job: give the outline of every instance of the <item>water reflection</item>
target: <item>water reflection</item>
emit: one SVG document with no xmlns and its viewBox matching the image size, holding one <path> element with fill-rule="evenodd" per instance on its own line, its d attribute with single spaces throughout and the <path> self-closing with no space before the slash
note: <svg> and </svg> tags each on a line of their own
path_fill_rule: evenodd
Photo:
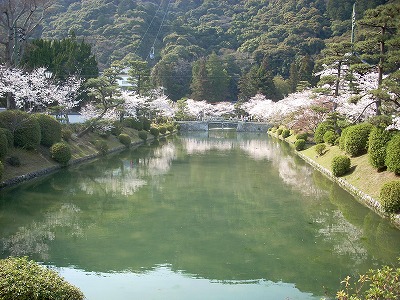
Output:
<svg viewBox="0 0 400 300">
<path fill-rule="evenodd" d="M 270 139 L 265 135 L 248 135 L 225 131 L 180 136 L 100 159 L 95 162 L 64 170 L 52 176 L 0 193 L 0 236 L 2 243 L 2 255 L 27 255 L 67 271 L 72 267 L 95 274 L 151 274 L 153 281 L 160 265 L 168 267 L 168 274 L 180 274 L 216 284 L 239 283 L 244 286 L 253 284 L 263 286 L 264 296 L 268 285 L 276 286 L 278 282 L 294 283 L 297 289 L 305 292 L 303 299 L 309 299 L 309 294 L 322 295 L 327 291 L 332 294 L 342 277 L 388 262 L 393 262 L 399 254 L 400 236 L 388 223 L 361 206 L 347 193 L 296 158 L 286 144 Z"/>
</svg>

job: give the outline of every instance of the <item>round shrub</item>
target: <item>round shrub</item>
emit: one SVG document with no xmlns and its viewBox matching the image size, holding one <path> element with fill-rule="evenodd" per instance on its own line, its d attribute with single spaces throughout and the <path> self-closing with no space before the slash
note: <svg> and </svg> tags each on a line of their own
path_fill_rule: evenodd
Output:
<svg viewBox="0 0 400 300">
<path fill-rule="evenodd" d="M 350 128 L 350 127 L 350 126 L 343 129 L 339 138 L 339 148 L 344 151 L 345 150 L 345 146 L 347 134 Z"/>
<path fill-rule="evenodd" d="M 39 123 L 35 117 L 25 112 L 17 110 L 8 110 L 0 113 L 0 127 L 5 128 L 9 130 L 13 133 L 14 137 L 14 145 L 20 147 L 28 149 L 33 149 L 37 147 L 40 143 L 41 139 L 41 131 Z"/>
<path fill-rule="evenodd" d="M 158 137 L 159 135 L 159 129 L 155 127 L 151 127 L 150 130 L 150 135 L 151 133 L 154 137 Z"/>
<path fill-rule="evenodd" d="M 49 147 L 53 145 L 55 143 L 60 141 L 62 136 L 61 129 L 61 124 L 53 117 L 49 115 L 41 114 L 36 114 L 35 116 L 39 123 L 41 132 L 41 137 L 40 144 L 45 145 L 43 146 Z"/>
<path fill-rule="evenodd" d="M 174 130 L 174 126 L 172 125 L 167 125 L 167 130 L 172 133 Z"/>
<path fill-rule="evenodd" d="M 150 130 L 151 126 L 151 121 L 145 118 L 142 118 L 141 121 L 143 125 L 143 130 L 148 131 Z"/>
<path fill-rule="evenodd" d="M 397 175 L 400 175 L 400 134 L 395 134 L 388 143 L 387 145 L 386 152 L 385 163 L 388 168 L 388 170 L 393 172 Z"/>
<path fill-rule="evenodd" d="M 4 167 L 1 161 L 0 162 L 0 180 L 2 178 L 4 170 Z"/>
<path fill-rule="evenodd" d="M 62 133 L 62 138 L 64 141 L 68 141 L 72 138 L 72 134 L 73 134 L 72 130 L 66 128 L 62 128 L 61 135 Z"/>
<path fill-rule="evenodd" d="M 387 183 L 383 185 L 380 191 L 380 197 L 379 197 L 381 205 L 385 212 L 392 213 L 396 213 L 400 212 L 400 181 L 396 180 L 398 181 L 392 181 Z"/>
<path fill-rule="evenodd" d="M 338 138 L 337 134 L 333 131 L 332 130 L 328 130 L 328 132 L 327 130 L 323 136 L 323 141 L 328 144 L 330 145 L 334 145 L 337 138 Z"/>
<path fill-rule="evenodd" d="M 307 142 L 303 139 L 299 139 L 295 141 L 295 149 L 298 151 L 304 150 L 306 143 Z"/>
<path fill-rule="evenodd" d="M 0 158 L 6 156 L 8 152 L 8 143 L 6 135 L 1 132 L 0 133 Z"/>
<path fill-rule="evenodd" d="M 344 155 L 338 155 L 340 156 L 335 156 L 332 160 L 331 167 L 333 175 L 338 177 L 341 176 L 345 175 L 350 170 L 351 162 L 349 157 Z"/>
<path fill-rule="evenodd" d="M 301 139 L 307 140 L 308 136 L 308 133 L 298 133 L 296 136 L 296 140 Z"/>
<path fill-rule="evenodd" d="M 324 143 L 319 143 L 321 144 L 318 144 L 315 146 L 315 150 L 317 154 L 321 156 L 322 155 L 325 153 L 326 148 L 326 144 Z"/>
<path fill-rule="evenodd" d="M 141 131 L 139 131 L 138 135 L 140 139 L 142 139 L 144 141 L 148 140 L 147 139 L 147 132 L 143 130 Z"/>
<path fill-rule="evenodd" d="M 123 125 L 119 122 L 115 122 L 112 124 L 111 133 L 112 135 L 117 136 L 118 136 L 122 133 L 123 129 Z"/>
<path fill-rule="evenodd" d="M 324 134 L 328 131 L 334 131 L 334 129 L 331 123 L 326 121 L 319 123 L 315 131 L 314 135 L 314 139 L 315 143 L 322 143 L 324 142 L 323 138 Z"/>
<path fill-rule="evenodd" d="M 131 143 L 131 139 L 129 135 L 125 134 L 120 134 L 118 137 L 119 141 L 124 145 L 127 147 L 129 147 Z"/>
<path fill-rule="evenodd" d="M 368 148 L 368 143 L 369 135 L 371 131 L 373 126 L 368 123 L 361 123 L 356 125 L 350 126 L 346 134 L 345 143 L 345 149 L 344 149 L 346 153 L 352 156 L 357 156 L 365 153 Z"/>
<path fill-rule="evenodd" d="M 79 300 L 85 298 L 82 292 L 76 287 L 67 282 L 54 271 L 40 265 L 33 261 L 29 261 L 26 257 L 20 258 L 9 258 L 0 260 L 0 299 L 8 300 L 15 299 L 27 300 L 28 299 L 56 299 L 63 300 L 72 299 Z"/>
<path fill-rule="evenodd" d="M 160 126 L 159 129 L 160 134 L 164 134 L 162 135 L 166 134 L 167 130 L 168 129 L 164 126 Z"/>
<path fill-rule="evenodd" d="M 8 157 L 6 161 L 7 161 L 8 164 L 15 167 L 19 167 L 21 164 L 20 158 L 15 156 L 12 156 Z"/>
<path fill-rule="evenodd" d="M 50 148 L 50 153 L 52 158 L 59 163 L 64 165 L 68 163 L 72 156 L 70 148 L 68 145 L 68 144 L 61 142 L 53 144 Z"/>
<path fill-rule="evenodd" d="M 282 128 L 278 128 L 276 131 L 276 133 L 278 136 L 282 134 L 283 130 Z"/>
<path fill-rule="evenodd" d="M 290 136 L 290 130 L 289 129 L 285 129 L 281 132 L 283 133 L 281 134 L 283 138 L 286 138 Z"/>
<path fill-rule="evenodd" d="M 4 128 L 0 128 L 0 134 L 4 134 L 5 135 L 7 139 L 7 143 L 8 147 L 9 148 L 13 147 L 14 141 L 14 137 L 12 133 L 9 129 Z"/>
<path fill-rule="evenodd" d="M 391 132 L 378 127 L 374 127 L 371 131 L 369 136 L 368 147 L 368 160 L 372 166 L 378 169 L 385 167 L 385 163 L 386 151 L 387 145 L 390 140 L 392 136 Z"/>
</svg>

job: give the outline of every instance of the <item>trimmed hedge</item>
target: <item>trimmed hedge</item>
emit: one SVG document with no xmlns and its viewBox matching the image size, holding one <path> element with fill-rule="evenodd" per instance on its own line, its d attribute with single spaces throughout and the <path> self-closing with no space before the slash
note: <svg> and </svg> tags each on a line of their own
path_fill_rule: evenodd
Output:
<svg viewBox="0 0 400 300">
<path fill-rule="evenodd" d="M 138 135 L 140 139 L 142 139 L 144 141 L 148 140 L 147 139 L 147 132 L 143 130 L 141 131 L 139 131 Z"/>
<path fill-rule="evenodd" d="M 63 140 L 68 142 L 72 137 L 73 131 L 69 129 L 65 128 L 64 129 L 63 127 L 61 132 L 62 138 Z"/>
<path fill-rule="evenodd" d="M 391 132 L 379 127 L 374 127 L 371 131 L 369 138 L 368 147 L 368 159 L 371 165 L 376 168 L 380 169 L 386 166 L 385 162 L 386 152 L 387 145 L 391 138 L 393 134 Z"/>
<path fill-rule="evenodd" d="M 365 153 L 368 148 L 368 143 L 369 135 L 373 127 L 372 124 L 366 123 L 361 123 L 356 125 L 350 126 L 346 134 L 345 143 L 345 149 L 344 149 L 346 153 L 352 156 L 357 156 Z"/>
<path fill-rule="evenodd" d="M 143 125 L 143 130 L 148 131 L 150 130 L 151 126 L 151 121 L 145 118 L 142 118 L 141 121 Z"/>
<path fill-rule="evenodd" d="M 296 140 L 301 139 L 307 140 L 308 136 L 308 133 L 298 133 L 296 136 Z"/>
<path fill-rule="evenodd" d="M 11 257 L 6 259 L 0 260 L 0 299 L 7 300 L 12 300 L 16 299 L 20 300 L 41 299 L 56 300 L 65 300 L 69 299 L 80 300 L 85 298 L 83 293 L 76 287 L 67 282 L 54 271 L 45 267 L 41 266 L 35 262 L 27 259 L 26 257 L 20 258 L 15 258 Z"/>
<path fill-rule="evenodd" d="M 1 180 L 4 171 L 4 167 L 1 161 L 0 162 L 0 178 Z"/>
<path fill-rule="evenodd" d="M 151 127 L 150 130 L 150 134 L 152 134 L 156 139 L 159 135 L 159 129 L 155 127 Z"/>
<path fill-rule="evenodd" d="M 315 146 L 315 150 L 317 154 L 321 156 L 325 153 L 326 147 L 325 143 L 319 143 L 321 144 L 318 144 Z"/>
<path fill-rule="evenodd" d="M 283 130 L 282 128 L 278 128 L 276 131 L 276 133 L 278 136 L 282 134 Z"/>
<path fill-rule="evenodd" d="M 0 127 L 5 128 L 9 130 L 13 133 L 14 137 L 14 145 L 20 147 L 28 149 L 35 149 L 40 144 L 41 138 L 41 131 L 40 126 L 37 120 L 34 116 L 22 111 L 16 110 L 8 110 L 0 113 Z"/>
<path fill-rule="evenodd" d="M 334 145 L 336 140 L 338 137 L 338 135 L 332 130 L 327 130 L 323 136 L 323 141 L 328 144 L 330 145 Z"/>
<path fill-rule="evenodd" d="M 104 140 L 99 140 L 99 139 L 94 142 L 94 147 L 95 145 L 96 150 L 98 150 L 101 155 L 106 155 L 108 152 L 109 148 L 107 142 Z"/>
<path fill-rule="evenodd" d="M 286 138 L 290 136 L 290 130 L 289 129 L 285 129 L 281 132 L 283 133 L 281 134 L 283 138 Z"/>
<path fill-rule="evenodd" d="M 385 212 L 392 213 L 396 213 L 400 212 L 400 181 L 396 180 L 398 181 L 392 181 L 387 183 L 382 186 L 380 193 L 380 202 Z"/>
<path fill-rule="evenodd" d="M 49 115 L 41 114 L 36 114 L 35 116 L 39 123 L 41 132 L 41 137 L 40 144 L 41 144 L 47 147 L 51 147 L 54 143 L 61 141 L 62 134 L 61 125 L 55 118 Z"/>
<path fill-rule="evenodd" d="M 299 139 L 295 141 L 295 149 L 298 151 L 304 150 L 306 143 L 307 142 L 303 139 Z"/>
<path fill-rule="evenodd" d="M 50 153 L 52 158 L 56 161 L 61 164 L 66 165 L 71 158 L 72 156 L 70 148 L 67 143 L 62 142 L 61 142 L 53 144 L 50 148 Z"/>
<path fill-rule="evenodd" d="M 164 126 L 160 126 L 159 129 L 160 134 L 164 135 L 165 133 L 166 135 L 167 130 L 168 129 Z"/>
<path fill-rule="evenodd" d="M 0 132 L 0 158 L 6 156 L 8 152 L 8 141 L 6 135 L 4 133 Z"/>
<path fill-rule="evenodd" d="M 350 170 L 351 162 L 349 157 L 344 155 L 338 155 L 340 156 L 335 156 L 332 160 L 331 166 L 332 172 L 334 176 L 339 177 L 345 175 Z"/>
<path fill-rule="evenodd" d="M 314 136 L 314 142 L 317 143 L 322 143 L 324 142 L 323 138 L 325 133 L 328 131 L 334 131 L 334 129 L 331 123 L 332 122 L 325 121 L 320 123 L 319 123 L 315 131 Z"/>
<path fill-rule="evenodd" d="M 341 133 L 341 136 L 339 138 L 339 148 L 344 151 L 345 151 L 346 140 L 347 134 L 350 128 L 350 126 L 345 128 L 344 128 Z"/>
<path fill-rule="evenodd" d="M 129 135 L 125 134 L 120 134 L 118 137 L 119 141 L 124 145 L 127 147 L 129 147 L 131 143 L 131 139 Z"/>
<path fill-rule="evenodd" d="M 400 175 L 400 134 L 397 134 L 392 137 L 392 139 L 388 142 L 387 146 L 386 151 L 385 163 L 388 168 L 388 170 L 393 172 L 397 175 Z"/>
<path fill-rule="evenodd" d="M 122 133 L 123 129 L 123 125 L 119 122 L 115 122 L 112 124 L 111 133 L 111 134 L 117 137 Z"/>
<path fill-rule="evenodd" d="M 14 137 L 12 133 L 9 129 L 4 128 L 0 128 L 0 134 L 4 134 L 5 135 L 7 139 L 7 143 L 8 147 L 9 148 L 13 147 L 14 143 Z"/>
<path fill-rule="evenodd" d="M 167 125 L 167 130 L 172 133 L 174 130 L 174 126 L 172 125 Z"/>
</svg>

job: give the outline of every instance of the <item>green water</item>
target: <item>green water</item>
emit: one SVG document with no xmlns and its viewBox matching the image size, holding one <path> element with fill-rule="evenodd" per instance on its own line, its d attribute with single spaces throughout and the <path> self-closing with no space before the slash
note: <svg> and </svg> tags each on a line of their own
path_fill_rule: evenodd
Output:
<svg viewBox="0 0 400 300">
<path fill-rule="evenodd" d="M 86 164 L 66 169 L 45 178 L 0 192 L 0 248 L 2 257 L 26 255 L 55 269 L 70 282 L 79 287 L 89 299 L 319 299 L 326 295 L 334 295 L 344 277 L 395 262 L 400 255 L 400 232 L 359 203 L 351 196 L 300 160 L 285 143 L 268 138 L 265 134 L 240 134 L 230 131 L 212 131 L 205 133 L 178 136 Z"/>
</svg>

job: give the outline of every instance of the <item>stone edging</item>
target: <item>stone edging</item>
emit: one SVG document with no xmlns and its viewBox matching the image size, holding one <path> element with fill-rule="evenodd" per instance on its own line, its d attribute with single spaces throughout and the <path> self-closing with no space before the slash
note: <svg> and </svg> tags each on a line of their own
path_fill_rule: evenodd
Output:
<svg viewBox="0 0 400 300">
<path fill-rule="evenodd" d="M 400 214 L 388 214 L 384 212 L 380 204 L 377 200 L 373 198 L 369 195 L 363 192 L 342 178 L 334 176 L 332 172 L 320 165 L 310 158 L 298 151 L 295 151 L 296 154 L 305 161 L 319 171 L 324 175 L 331 180 L 335 182 L 351 194 L 361 203 L 365 205 L 379 215 L 384 218 L 388 219 L 400 230 Z"/>
</svg>

